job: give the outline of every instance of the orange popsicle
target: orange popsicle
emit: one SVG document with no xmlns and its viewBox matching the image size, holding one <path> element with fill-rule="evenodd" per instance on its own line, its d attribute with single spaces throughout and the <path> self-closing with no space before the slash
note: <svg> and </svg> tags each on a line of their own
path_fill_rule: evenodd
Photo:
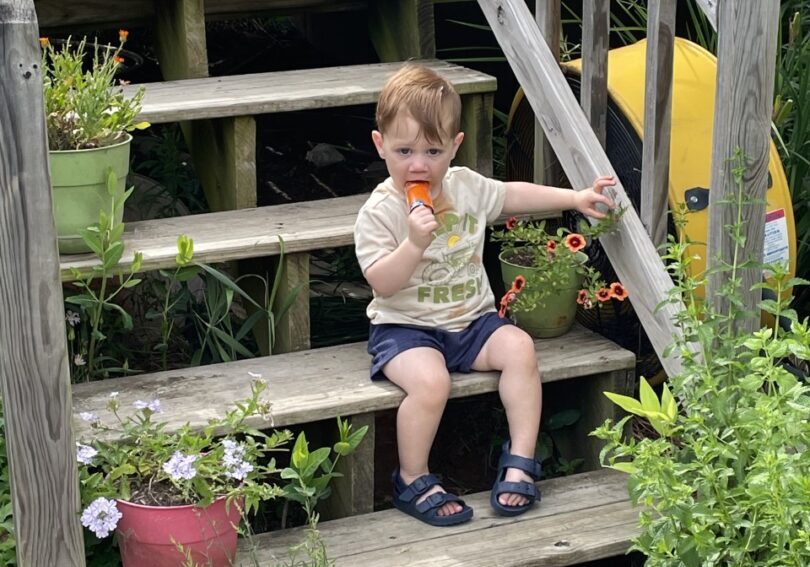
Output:
<svg viewBox="0 0 810 567">
<path fill-rule="evenodd" d="M 409 208 L 409 212 L 414 210 L 417 206 L 425 206 L 429 208 L 433 211 L 433 204 L 430 195 L 430 186 L 428 182 L 422 181 L 414 181 L 405 183 L 405 188 L 406 197 Z"/>
</svg>

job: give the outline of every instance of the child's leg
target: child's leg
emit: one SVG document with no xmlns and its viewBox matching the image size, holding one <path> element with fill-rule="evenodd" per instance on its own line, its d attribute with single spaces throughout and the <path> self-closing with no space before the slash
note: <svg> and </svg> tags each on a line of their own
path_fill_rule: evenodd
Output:
<svg viewBox="0 0 810 567">
<path fill-rule="evenodd" d="M 406 395 L 398 410 L 397 417 L 397 435 L 400 475 L 405 483 L 409 484 L 419 477 L 428 473 L 428 458 L 450 391 L 450 378 L 442 355 L 437 349 L 426 347 L 418 347 L 403 351 L 388 362 L 383 369 L 386 377 L 405 391 Z M 462 507 L 457 503 L 451 502 L 444 505 L 437 514 L 442 516 L 454 514 L 462 511 Z M 418 500 L 420 502 L 435 492 L 443 492 L 440 486 L 435 486 Z"/>
<path fill-rule="evenodd" d="M 489 338 L 481 350 L 472 366 L 473 370 L 501 370 L 499 393 L 506 412 L 511 440 L 511 454 L 534 459 L 535 449 L 540 423 L 542 395 L 540 378 L 533 340 L 522 330 L 510 324 L 497 329 Z M 524 496 L 506 493 L 499 496 L 499 502 L 506 506 L 519 506 L 529 502 Z M 518 469 L 508 468 L 505 480 L 510 482 L 533 481 L 526 473 Z"/>
</svg>

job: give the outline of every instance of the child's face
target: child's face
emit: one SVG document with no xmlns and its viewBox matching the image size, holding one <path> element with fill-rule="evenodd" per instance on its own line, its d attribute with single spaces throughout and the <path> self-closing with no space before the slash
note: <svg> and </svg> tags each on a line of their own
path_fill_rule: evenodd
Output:
<svg viewBox="0 0 810 567">
<path fill-rule="evenodd" d="M 403 191 L 405 183 L 409 181 L 429 181 L 433 195 L 441 187 L 441 183 L 463 139 L 463 133 L 459 132 L 455 137 L 440 143 L 430 142 L 421 135 L 418 123 L 408 113 L 399 113 L 385 135 L 376 130 L 372 132 L 372 137 L 380 157 L 385 160 L 388 171 L 397 189 Z"/>
</svg>

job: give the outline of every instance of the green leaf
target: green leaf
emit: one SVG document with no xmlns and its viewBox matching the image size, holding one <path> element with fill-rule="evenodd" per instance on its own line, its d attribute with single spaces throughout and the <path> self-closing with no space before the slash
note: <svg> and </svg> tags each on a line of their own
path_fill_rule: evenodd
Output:
<svg viewBox="0 0 810 567">
<path fill-rule="evenodd" d="M 302 473 L 302 477 L 306 479 L 312 477 L 324 461 L 328 458 L 332 450 L 328 447 L 322 447 L 312 452 L 311 452 L 307 459 L 307 463 L 303 472 Z"/>
<path fill-rule="evenodd" d="M 576 409 L 567 409 L 551 415 L 545 425 L 546 430 L 554 431 L 572 425 L 578 421 L 581 416 L 581 412 Z"/>
<path fill-rule="evenodd" d="M 122 476 L 136 474 L 137 470 L 133 465 L 129 464 L 124 464 L 117 467 L 110 471 L 109 476 L 110 480 L 115 480 Z"/>
<path fill-rule="evenodd" d="M 638 472 L 638 468 L 632 463 L 628 462 L 618 462 L 608 466 L 610 468 L 626 473 L 630 474 L 634 474 Z"/>
<path fill-rule="evenodd" d="M 347 442 L 341 442 L 336 442 L 333 448 L 336 453 L 342 456 L 346 456 L 350 454 L 352 450 L 351 445 Z"/>
<path fill-rule="evenodd" d="M 299 434 L 293 449 L 291 458 L 293 466 L 300 471 L 306 466 L 309 454 L 308 445 L 305 434 L 306 433 L 302 432 Z"/>
<path fill-rule="evenodd" d="M 678 410 L 677 403 L 670 391 L 666 383 L 663 384 L 662 396 L 661 400 L 662 412 L 668 417 L 670 421 L 675 421 Z"/>
<path fill-rule="evenodd" d="M 604 395 L 610 399 L 614 403 L 626 411 L 637 415 L 641 415 L 642 407 L 641 403 L 637 400 L 631 397 L 623 395 L 608 392 L 604 392 Z"/>
<path fill-rule="evenodd" d="M 645 378 L 642 376 L 640 380 L 640 384 L 639 388 L 640 392 L 640 399 L 642 408 L 646 411 L 657 412 L 661 413 L 661 405 L 656 394 Z"/>
</svg>

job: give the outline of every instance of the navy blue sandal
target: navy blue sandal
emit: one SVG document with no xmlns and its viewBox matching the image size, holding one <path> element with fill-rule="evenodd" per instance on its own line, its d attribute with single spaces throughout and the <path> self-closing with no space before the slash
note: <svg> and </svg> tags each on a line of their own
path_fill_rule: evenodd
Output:
<svg viewBox="0 0 810 567">
<path fill-rule="evenodd" d="M 510 442 L 506 441 L 504 445 L 498 466 L 498 475 L 491 492 L 490 501 L 492 508 L 501 516 L 515 516 L 523 513 L 530 509 L 536 501 L 540 501 L 540 493 L 535 484 L 526 481 L 516 482 L 510 482 L 504 481 L 507 468 L 515 468 L 525 472 L 535 481 L 539 479 L 541 474 L 541 464 L 536 460 L 510 454 Z M 530 500 L 525 504 L 520 506 L 510 506 L 502 505 L 497 498 L 504 493 L 519 494 Z"/>
<path fill-rule="evenodd" d="M 435 485 L 440 485 L 439 479 L 434 474 L 427 474 L 419 477 L 410 484 L 406 485 L 399 474 L 399 470 L 395 470 L 392 476 L 392 481 L 394 489 L 394 506 L 401 511 L 433 526 L 449 526 L 459 524 L 470 520 L 473 516 L 473 509 L 465 505 L 464 501 L 457 496 L 446 492 L 437 492 L 430 495 L 421 502 L 417 503 L 421 496 Z M 446 516 L 438 515 L 439 510 L 445 503 L 456 502 L 462 506 L 462 510 L 458 513 Z"/>
</svg>

